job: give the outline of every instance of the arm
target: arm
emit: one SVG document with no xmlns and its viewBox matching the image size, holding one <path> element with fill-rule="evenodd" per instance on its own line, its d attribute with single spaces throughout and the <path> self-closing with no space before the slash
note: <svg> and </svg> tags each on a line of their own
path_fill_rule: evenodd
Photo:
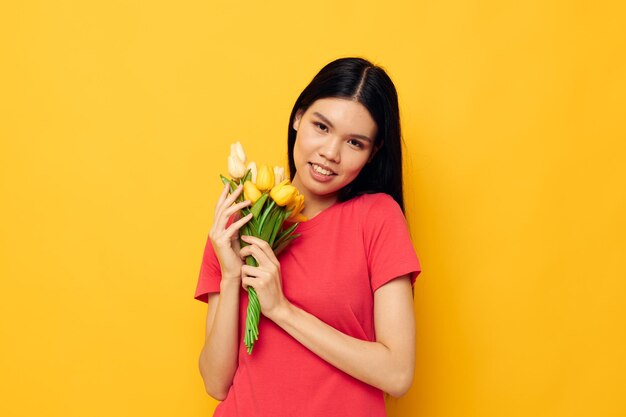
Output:
<svg viewBox="0 0 626 417">
<path fill-rule="evenodd" d="M 220 293 L 213 293 L 209 295 L 205 342 L 199 358 L 199 366 L 201 375 L 203 379 L 206 391 L 210 396 L 220 401 L 225 399 L 237 368 L 239 296 L 240 286 L 239 282 L 232 282 L 224 280 L 220 287 Z"/>
<path fill-rule="evenodd" d="M 220 292 L 209 294 L 205 342 L 199 357 L 199 367 L 206 391 L 209 395 L 218 400 L 223 400 L 226 396 L 231 385 L 237 367 L 238 339 L 239 295 L 241 287 L 241 270 L 242 262 L 239 256 L 238 230 L 250 219 L 251 215 L 246 216 L 234 222 L 227 227 L 230 216 L 251 202 L 247 201 L 235 204 L 236 199 L 242 191 L 242 186 L 238 187 L 232 194 L 228 195 L 228 186 L 225 186 L 216 206 L 214 223 L 209 234 L 213 248 L 218 259 L 221 271 Z"/>
<path fill-rule="evenodd" d="M 379 388 L 395 397 L 399 397 L 405 394 L 412 384 L 415 364 L 415 332 L 410 283 L 408 277 L 404 276 L 385 284 L 375 292 L 375 320 L 376 342 L 369 342 L 346 335 L 318 319 L 314 316 L 288 303 L 275 311 L 270 318 L 306 347 L 331 364 L 359 380 Z"/>
<path fill-rule="evenodd" d="M 399 277 L 380 287 L 374 294 L 375 342 L 366 341 L 346 335 L 292 304 L 284 297 L 280 283 L 280 265 L 267 244 L 261 240 L 251 237 L 244 237 L 246 241 L 252 244 L 241 249 L 242 256 L 252 254 L 258 261 L 260 267 L 243 266 L 242 285 L 254 287 L 259 297 L 262 313 L 282 328 L 302 344 L 326 361 L 355 378 L 378 388 L 395 397 L 404 395 L 412 384 L 415 362 L 415 326 L 411 286 L 408 276 Z"/>
</svg>

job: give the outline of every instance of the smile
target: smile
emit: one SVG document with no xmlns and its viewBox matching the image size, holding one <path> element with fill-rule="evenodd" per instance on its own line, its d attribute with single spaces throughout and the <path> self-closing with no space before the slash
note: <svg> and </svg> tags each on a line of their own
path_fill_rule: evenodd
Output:
<svg viewBox="0 0 626 417">
<path fill-rule="evenodd" d="M 317 173 L 327 176 L 337 175 L 336 173 L 329 169 L 323 167 L 314 163 L 309 163 L 314 171 Z"/>
</svg>

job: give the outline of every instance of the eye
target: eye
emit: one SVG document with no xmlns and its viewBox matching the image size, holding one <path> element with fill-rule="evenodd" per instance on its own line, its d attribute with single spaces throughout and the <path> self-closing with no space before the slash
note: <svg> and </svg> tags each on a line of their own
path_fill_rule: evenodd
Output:
<svg viewBox="0 0 626 417">
<path fill-rule="evenodd" d="M 325 131 L 327 130 L 327 126 L 322 123 L 318 122 L 313 122 L 314 125 L 319 129 L 323 131 Z"/>
<path fill-rule="evenodd" d="M 347 142 L 350 144 L 354 146 L 355 146 L 360 149 L 364 148 L 364 144 L 360 141 L 356 139 L 351 139 Z"/>
</svg>

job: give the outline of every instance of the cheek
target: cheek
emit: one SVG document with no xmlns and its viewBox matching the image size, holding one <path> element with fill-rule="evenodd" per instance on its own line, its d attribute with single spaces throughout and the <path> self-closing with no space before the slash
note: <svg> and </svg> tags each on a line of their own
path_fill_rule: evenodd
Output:
<svg viewBox="0 0 626 417">
<path fill-rule="evenodd" d="M 305 157 L 306 151 L 302 146 L 303 144 L 301 138 L 297 137 L 294 145 L 293 154 L 294 162 L 297 166 L 303 163 L 303 161 L 307 158 Z"/>
<path fill-rule="evenodd" d="M 353 159 L 355 160 L 350 161 L 349 167 L 347 170 L 352 178 L 356 178 L 364 167 L 367 161 L 367 158 L 360 157 L 358 158 Z"/>
<path fill-rule="evenodd" d="M 301 130 L 299 130 L 297 134 L 296 139 L 294 146 L 294 161 L 298 158 L 301 160 L 305 160 L 314 152 L 315 148 L 315 141 L 311 134 L 306 132 L 306 129 L 303 129 L 301 125 Z"/>
</svg>

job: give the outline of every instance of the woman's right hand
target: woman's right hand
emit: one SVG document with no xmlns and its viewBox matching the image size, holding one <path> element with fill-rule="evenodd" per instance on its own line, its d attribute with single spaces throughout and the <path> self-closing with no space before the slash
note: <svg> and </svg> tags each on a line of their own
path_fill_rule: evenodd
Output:
<svg viewBox="0 0 626 417">
<path fill-rule="evenodd" d="M 222 279 L 226 279 L 241 280 L 241 269 L 243 262 L 239 255 L 240 245 L 238 237 L 240 228 L 253 217 L 251 213 L 233 222 L 230 226 L 226 227 L 230 217 L 241 209 L 250 205 L 250 201 L 246 200 L 242 202 L 234 204 L 236 200 L 242 192 L 243 187 L 240 184 L 230 195 L 228 192 L 230 188 L 226 183 L 215 207 L 214 221 L 209 234 L 212 245 L 218 259 L 222 272 Z"/>
</svg>

